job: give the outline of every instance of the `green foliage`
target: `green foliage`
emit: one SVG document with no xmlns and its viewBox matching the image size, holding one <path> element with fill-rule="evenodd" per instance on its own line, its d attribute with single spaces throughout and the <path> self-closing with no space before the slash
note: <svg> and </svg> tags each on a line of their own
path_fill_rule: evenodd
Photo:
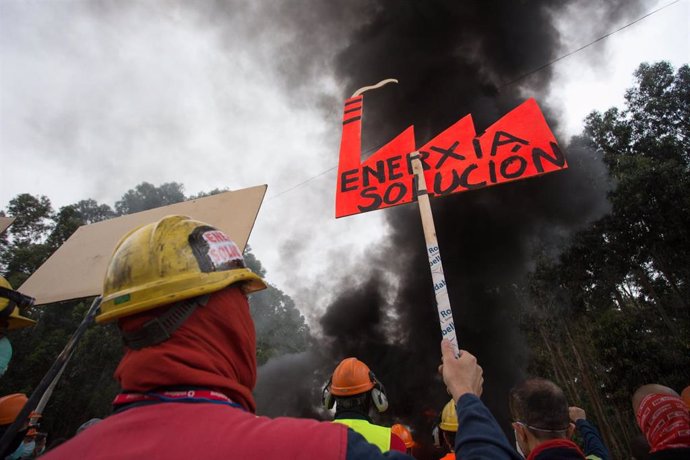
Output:
<svg viewBox="0 0 690 460">
<path fill-rule="evenodd" d="M 120 200 L 115 203 L 115 209 L 119 215 L 129 214 L 180 202 L 185 200 L 182 184 L 175 182 L 165 183 L 158 187 L 147 182 L 143 182 L 125 193 Z"/>
<path fill-rule="evenodd" d="M 261 263 L 252 252 L 251 248 L 248 244 L 243 255 L 245 262 L 246 266 L 252 270 L 255 273 L 264 279 L 266 276 L 266 271 Z"/>
<path fill-rule="evenodd" d="M 532 276 L 529 290 L 534 312 L 523 319 L 523 328 L 534 351 L 531 372 L 552 378 L 563 386 L 574 404 L 582 403 L 602 429 L 615 458 L 624 458 L 636 429 L 630 405 L 631 392 L 644 383 L 661 383 L 679 391 L 690 382 L 690 273 L 690 163 L 690 68 L 686 65 L 675 71 L 667 62 L 641 65 L 635 73 L 636 85 L 625 93 L 625 109 L 612 108 L 603 113 L 594 112 L 587 117 L 585 130 L 578 140 L 599 152 L 617 186 L 608 194 L 612 212 L 578 234 L 557 261 L 543 260 Z"/>
<path fill-rule="evenodd" d="M 35 197 L 29 194 L 20 194 L 10 201 L 7 208 L 7 215 L 15 218 L 14 222 L 0 241 L 0 265 L 10 284 L 16 287 L 25 281 L 30 275 L 49 255 L 51 251 L 49 245 L 45 243 L 48 232 L 52 227 L 52 207 L 49 199 L 44 196 Z"/>
<path fill-rule="evenodd" d="M 145 182 L 125 193 L 116 204 L 117 214 L 107 205 L 88 199 L 61 208 L 55 214 L 48 198 L 21 194 L 13 199 L 7 209 L 8 214 L 18 218 L 0 241 L 0 269 L 14 287 L 20 286 L 79 226 L 101 221 L 125 212 L 136 212 L 185 200 L 182 185 L 177 183 L 162 184 L 159 188 Z M 94 326 L 85 332 L 44 413 L 41 426 L 53 437 L 71 437 L 82 423 L 94 417 L 104 418 L 111 412 L 111 402 L 120 389 L 112 377 L 123 351 L 119 332 L 114 324 Z M 31 308 L 23 314 L 39 321 L 35 327 L 11 332 L 9 336 L 14 348 L 14 357 L 6 373 L 0 381 L 0 395 L 15 392 L 31 393 L 52 364 L 82 320 L 90 303 L 84 299 Z M 309 337 L 308 327 L 291 298 L 271 285 L 268 289 L 250 298 L 250 305 L 256 325 L 259 363 L 263 363 L 271 357 L 304 350 Z M 263 278 L 267 272 L 248 246 L 244 254 L 247 265 Z M 216 189 L 208 193 L 198 193 L 198 198 L 222 192 Z"/>
<path fill-rule="evenodd" d="M 116 214 L 107 204 L 98 204 L 94 199 L 88 199 L 86 200 L 82 200 L 72 205 L 76 210 L 84 225 L 98 222 L 114 217 Z"/>
<path fill-rule="evenodd" d="M 635 73 L 636 85 L 625 93 L 626 106 L 625 111 L 613 108 L 602 114 L 594 112 L 586 118 L 585 136 L 589 137 L 604 155 L 604 159 L 612 166 L 612 173 L 617 176 L 617 162 L 626 156 L 643 156 L 665 161 L 674 161 L 687 170 L 689 164 L 690 140 L 688 136 L 690 129 L 690 67 L 686 65 L 681 67 L 674 75 L 672 67 L 666 61 L 653 64 L 642 64 Z"/>
<path fill-rule="evenodd" d="M 304 318 L 296 307 L 293 300 L 279 289 L 270 285 L 267 289 L 254 294 L 250 298 L 250 310 L 254 319 L 257 336 L 257 358 L 259 365 L 263 364 L 273 357 L 306 350 L 310 335 L 309 329 L 305 322 Z"/>
<path fill-rule="evenodd" d="M 8 215 L 16 218 L 12 226 L 12 233 L 14 238 L 21 243 L 27 243 L 34 242 L 41 239 L 45 233 L 50 227 L 48 220 L 51 216 L 52 212 L 52 207 L 49 199 L 44 196 L 35 197 L 29 194 L 24 193 L 17 196 L 9 202 L 7 210 Z"/>
<path fill-rule="evenodd" d="M 201 198 L 215 195 L 229 191 L 229 189 L 227 188 L 216 188 L 208 192 L 200 192 L 195 195 L 192 195 L 188 198 L 189 200 Z"/>
<path fill-rule="evenodd" d="M 62 207 L 55 217 L 55 225 L 48 239 L 48 246 L 54 250 L 60 247 L 84 222 L 77 208 L 73 205 Z"/>
<path fill-rule="evenodd" d="M 18 287 L 48 258 L 51 252 L 47 244 L 39 243 L 14 242 L 3 247 L 0 251 L 0 264 L 2 264 L 4 275 L 13 287 Z"/>
</svg>

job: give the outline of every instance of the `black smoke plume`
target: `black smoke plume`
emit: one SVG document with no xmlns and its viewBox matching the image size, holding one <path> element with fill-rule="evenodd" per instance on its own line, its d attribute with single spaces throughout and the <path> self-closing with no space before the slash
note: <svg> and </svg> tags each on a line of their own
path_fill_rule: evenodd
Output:
<svg viewBox="0 0 690 460">
<path fill-rule="evenodd" d="M 626 6 L 628 15 L 636 14 L 637 2 L 610 1 L 605 7 L 593 2 L 557 1 L 376 1 L 359 8 L 360 15 L 346 45 L 334 57 L 335 72 L 348 89 L 343 99 L 359 87 L 396 77 L 400 84 L 365 94 L 363 152 L 381 145 L 413 123 L 419 146 L 463 116 L 471 112 L 479 133 L 528 97 L 535 96 L 544 109 L 552 75 L 552 67 L 529 74 L 563 52 L 554 18 L 564 14 L 581 14 L 586 25 L 588 12 L 596 8 L 599 28 L 609 25 L 603 18 L 622 20 L 621 7 Z M 528 355 L 516 324 L 522 301 L 516 291 L 534 265 L 537 254 L 555 255 L 566 245 L 568 236 L 607 211 L 607 175 L 604 167 L 592 152 L 574 144 L 569 147 L 558 133 L 558 112 L 545 114 L 565 150 L 570 167 L 568 171 L 431 200 L 460 345 L 477 356 L 485 374 L 484 400 L 505 428 L 509 419 L 506 393 L 525 373 Z M 438 412 L 449 398 L 438 376 L 440 332 L 417 205 L 412 204 L 383 211 L 391 232 L 384 246 L 373 248 L 367 258 L 345 267 L 349 275 L 343 278 L 342 292 L 328 307 L 320 322 L 324 336 L 313 344 L 317 356 L 310 369 L 326 379 L 335 364 L 344 357 L 355 356 L 366 362 L 387 387 L 391 405 L 385 420 L 411 423 L 417 437 L 428 441 L 432 412 Z M 323 2 L 317 2 L 325 23 L 334 22 Z M 583 40 L 591 39 L 594 29 L 583 29 Z M 312 389 L 313 403 L 317 403 L 318 390 Z M 277 405 L 266 411 L 287 411 Z M 342 14 L 342 4 L 332 9 Z"/>
</svg>

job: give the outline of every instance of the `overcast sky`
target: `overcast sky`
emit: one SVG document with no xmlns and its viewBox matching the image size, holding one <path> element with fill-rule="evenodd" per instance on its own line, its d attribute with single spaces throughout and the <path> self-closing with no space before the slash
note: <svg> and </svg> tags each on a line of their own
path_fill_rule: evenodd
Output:
<svg viewBox="0 0 690 460">
<path fill-rule="evenodd" d="M 268 270 L 268 278 L 302 304 L 313 304 L 319 297 L 309 286 L 329 287 L 327 268 L 333 260 L 346 265 L 385 235 L 381 211 L 334 220 L 335 170 L 323 173 L 337 164 L 342 90 L 328 66 L 314 61 L 302 80 L 298 98 L 288 80 L 301 77 L 282 73 L 285 61 L 295 58 L 285 46 L 298 32 L 281 24 L 278 2 L 230 2 L 233 11 L 223 11 L 223 27 L 216 26 L 216 11 L 196 11 L 181 2 L 108 2 L 0 0 L 0 207 L 4 209 L 11 198 L 22 192 L 49 196 L 55 208 L 88 198 L 112 205 L 126 191 L 144 180 L 156 185 L 172 181 L 183 182 L 187 195 L 223 186 L 233 189 L 268 183 L 268 194 L 249 243 Z M 688 62 L 690 54 L 690 9 L 688 0 L 683 0 L 595 45 L 554 65 L 556 76 L 548 100 L 538 102 L 561 114 L 567 136 L 578 133 L 588 112 L 622 104 L 624 90 L 632 84 L 632 73 L 641 61 L 669 60 L 676 67 Z M 589 34 L 587 24 L 597 19 L 575 9 L 555 22 L 563 40 L 563 54 L 598 38 Z M 672 0 L 648 1 L 649 12 Z M 323 172 L 305 185 L 295 186 Z"/>
</svg>

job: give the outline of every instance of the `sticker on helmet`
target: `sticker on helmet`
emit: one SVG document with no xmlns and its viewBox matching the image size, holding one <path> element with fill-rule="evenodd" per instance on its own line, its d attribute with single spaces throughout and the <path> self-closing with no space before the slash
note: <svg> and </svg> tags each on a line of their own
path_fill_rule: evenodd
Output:
<svg viewBox="0 0 690 460">
<path fill-rule="evenodd" d="M 211 272 L 241 268 L 245 268 L 242 254 L 236 244 L 224 233 L 209 226 L 203 226 L 195 229 L 189 237 L 189 243 L 198 262 L 202 272 Z"/>
</svg>

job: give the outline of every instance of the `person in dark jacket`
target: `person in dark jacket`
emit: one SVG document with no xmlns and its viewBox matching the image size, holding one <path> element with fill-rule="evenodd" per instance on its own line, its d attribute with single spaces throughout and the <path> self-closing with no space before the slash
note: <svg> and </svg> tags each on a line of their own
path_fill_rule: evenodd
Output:
<svg viewBox="0 0 690 460">
<path fill-rule="evenodd" d="M 509 403 L 517 445 L 520 451 L 525 455 L 528 460 L 568 459 L 585 459 L 584 454 L 574 442 L 570 440 L 575 428 L 574 424 L 570 422 L 568 404 L 564 393 L 559 387 L 549 380 L 538 378 L 534 378 L 523 381 L 511 390 Z"/>
<path fill-rule="evenodd" d="M 586 419 L 586 412 L 582 409 L 572 405 L 569 409 L 569 416 L 572 423 L 574 423 L 577 432 L 583 440 L 585 457 L 590 460 L 608 460 L 611 458 L 608 450 L 602 439 L 600 434 L 596 427 L 591 422 Z"/>
<path fill-rule="evenodd" d="M 659 384 L 648 384 L 639 388 L 632 396 L 632 404 L 638 425 L 648 441 L 649 447 L 649 458 L 663 460 L 690 459 L 690 414 L 687 407 L 676 391 L 670 388 Z"/>
</svg>

